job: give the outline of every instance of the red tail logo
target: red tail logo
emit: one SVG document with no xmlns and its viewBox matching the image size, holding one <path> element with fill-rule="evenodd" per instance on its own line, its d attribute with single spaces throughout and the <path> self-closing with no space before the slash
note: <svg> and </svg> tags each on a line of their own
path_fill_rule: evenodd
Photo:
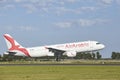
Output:
<svg viewBox="0 0 120 80">
<path fill-rule="evenodd" d="M 27 56 L 30 57 L 29 52 L 28 53 L 27 49 L 24 48 L 19 45 L 17 45 L 15 44 L 15 40 L 11 37 L 7 35 L 4 35 L 5 39 L 7 39 L 7 41 L 9 41 L 11 45 L 12 46 L 8 49 L 11 50 L 17 50 L 23 53 Z"/>
</svg>

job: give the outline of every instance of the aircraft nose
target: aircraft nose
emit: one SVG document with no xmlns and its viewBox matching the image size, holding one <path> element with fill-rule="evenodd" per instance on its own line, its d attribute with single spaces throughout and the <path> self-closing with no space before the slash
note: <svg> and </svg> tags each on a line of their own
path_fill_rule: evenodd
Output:
<svg viewBox="0 0 120 80">
<path fill-rule="evenodd" d="M 101 47 L 104 48 L 105 48 L 105 45 L 102 44 Z"/>
</svg>

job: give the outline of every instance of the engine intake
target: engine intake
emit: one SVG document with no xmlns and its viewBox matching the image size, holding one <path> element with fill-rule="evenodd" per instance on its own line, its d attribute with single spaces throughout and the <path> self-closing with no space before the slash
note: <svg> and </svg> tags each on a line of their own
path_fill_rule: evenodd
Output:
<svg viewBox="0 0 120 80">
<path fill-rule="evenodd" d="M 67 55 L 69 57 L 75 57 L 77 53 L 74 51 L 67 51 L 69 52 L 65 52 L 64 55 Z"/>
</svg>

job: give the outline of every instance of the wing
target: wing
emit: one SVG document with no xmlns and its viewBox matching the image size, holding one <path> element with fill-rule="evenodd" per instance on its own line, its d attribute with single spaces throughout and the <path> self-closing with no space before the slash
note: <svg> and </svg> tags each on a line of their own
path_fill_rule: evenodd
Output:
<svg viewBox="0 0 120 80">
<path fill-rule="evenodd" d="M 66 52 L 66 51 L 58 49 L 52 48 L 46 48 L 49 49 L 50 52 L 53 52 L 56 58 L 56 61 L 60 61 L 60 59 L 64 52 Z"/>
<path fill-rule="evenodd" d="M 58 49 L 52 48 L 46 48 L 50 50 L 48 51 L 55 53 L 56 54 L 57 53 L 61 53 L 61 54 L 65 52 L 66 51 Z"/>
</svg>

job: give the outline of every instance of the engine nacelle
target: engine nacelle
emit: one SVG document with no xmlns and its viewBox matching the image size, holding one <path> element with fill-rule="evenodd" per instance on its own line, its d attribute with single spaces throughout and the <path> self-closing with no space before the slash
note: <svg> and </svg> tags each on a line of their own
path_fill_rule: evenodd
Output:
<svg viewBox="0 0 120 80">
<path fill-rule="evenodd" d="M 77 53 L 74 51 L 67 51 L 69 52 L 65 52 L 64 55 L 67 55 L 69 57 L 75 57 Z"/>
<path fill-rule="evenodd" d="M 48 55 L 46 56 L 54 56 L 54 53 L 50 52 L 46 54 Z"/>
</svg>

